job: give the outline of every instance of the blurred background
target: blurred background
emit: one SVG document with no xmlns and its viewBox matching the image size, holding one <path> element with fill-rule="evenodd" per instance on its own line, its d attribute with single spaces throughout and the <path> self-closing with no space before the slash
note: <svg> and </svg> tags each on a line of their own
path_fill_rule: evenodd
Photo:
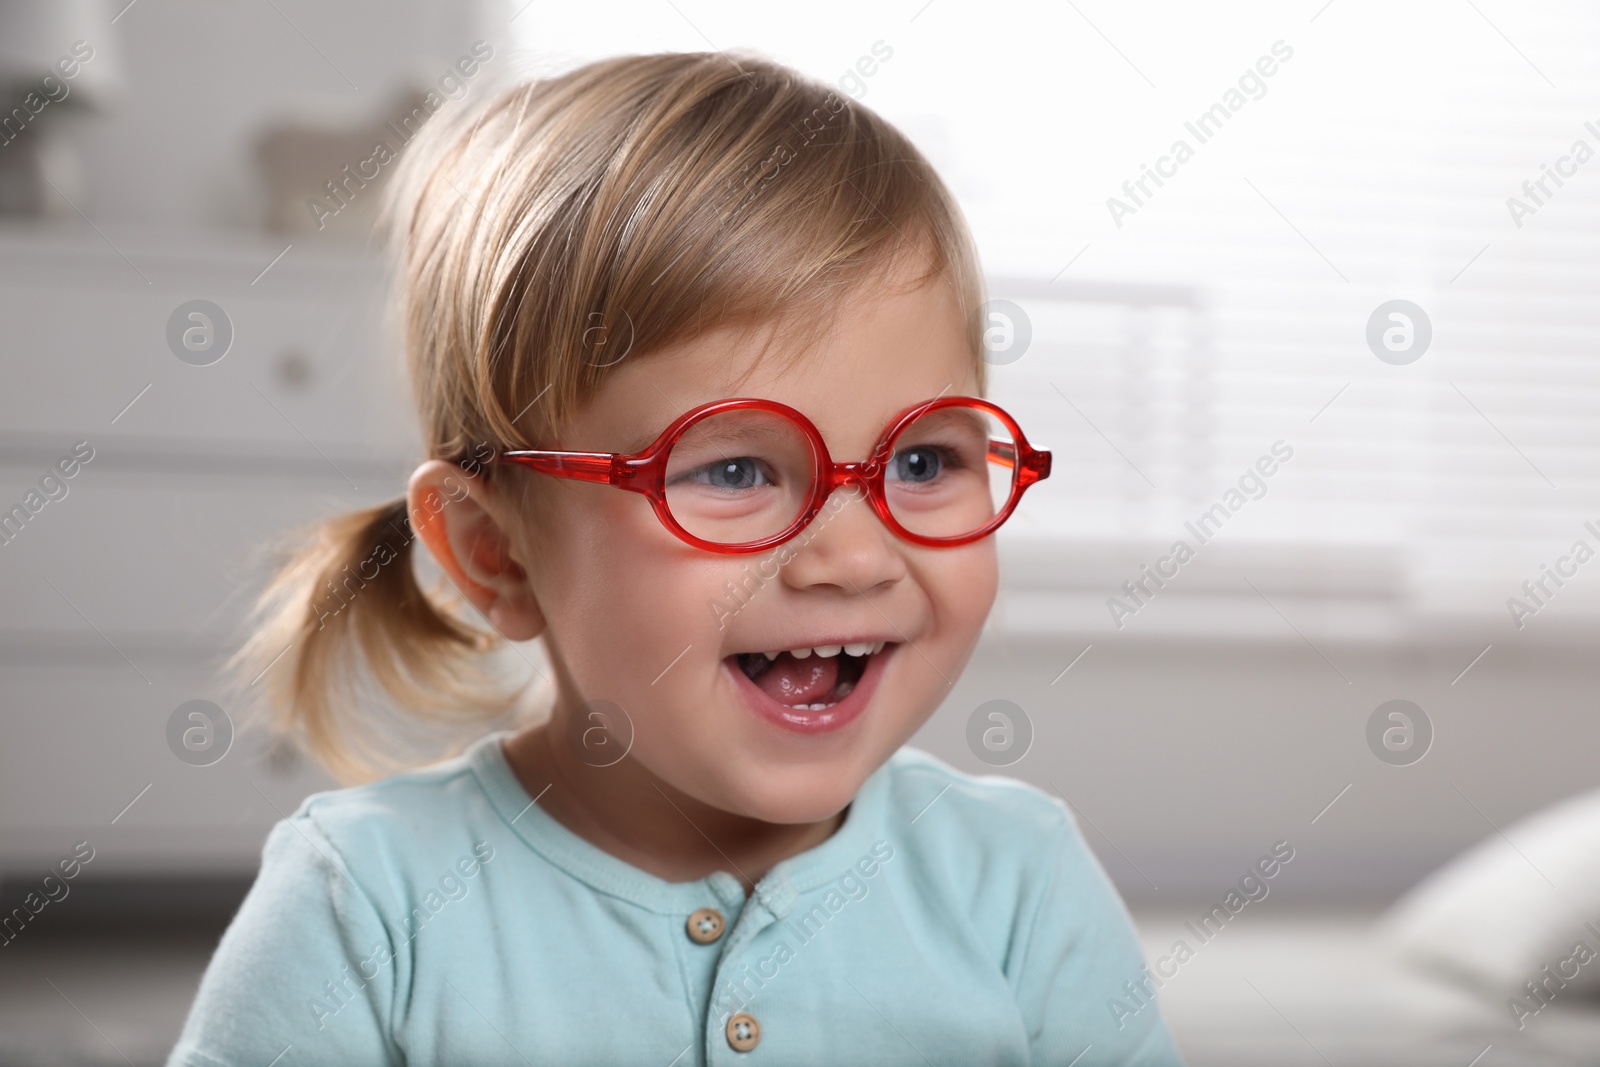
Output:
<svg viewBox="0 0 1600 1067">
<path fill-rule="evenodd" d="M 267 539 L 316 517 L 394 498 L 418 457 L 410 403 L 385 315 L 386 266 L 370 235 L 385 172 L 364 181 L 377 140 L 403 148 L 408 125 L 515 81 L 624 51 L 754 49 L 800 68 L 902 126 L 958 194 L 985 260 L 992 394 L 1055 458 L 1055 471 L 1000 533 L 1004 586 L 978 655 L 916 743 L 966 771 L 1014 775 L 1062 796 L 1136 915 L 1177 1040 L 1193 1064 L 1600 1063 L 1600 964 L 1578 964 L 1577 944 L 1600 951 L 1596 637 L 1600 637 L 1600 251 L 1600 10 L 1576 0 L 1188 4 L 940 0 L 759 6 L 696 0 L 593 1 L 0 0 L 0 1017 L 0 1063 L 161 1063 L 211 950 L 253 876 L 266 830 L 329 780 L 237 723 L 219 670 L 261 580 Z M 1190 932 L 1264 855 L 1288 847 L 1294 857 L 1204 939 Z M 75 856 L 70 892 L 39 906 L 42 879 Z M 1184 939 L 1193 959 L 1161 964 Z"/>
</svg>

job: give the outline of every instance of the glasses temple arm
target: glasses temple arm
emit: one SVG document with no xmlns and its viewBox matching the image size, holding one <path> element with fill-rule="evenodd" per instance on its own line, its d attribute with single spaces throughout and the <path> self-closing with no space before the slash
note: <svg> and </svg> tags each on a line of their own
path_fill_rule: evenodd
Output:
<svg viewBox="0 0 1600 1067">
<path fill-rule="evenodd" d="M 1023 446 L 1028 449 L 1022 457 L 1021 468 L 1018 472 L 1020 484 L 1025 486 L 1048 477 L 1052 467 L 1052 454 L 1046 450 L 1038 450 Z M 1008 468 L 1017 467 L 1018 449 L 1016 443 L 991 437 L 987 454 L 990 460 Z"/>
<path fill-rule="evenodd" d="M 619 454 L 529 450 L 504 452 L 497 457 L 501 461 L 513 462 L 544 474 L 576 480 L 605 484 L 616 484 L 621 479 L 631 477 L 632 471 L 619 469 Z"/>
</svg>

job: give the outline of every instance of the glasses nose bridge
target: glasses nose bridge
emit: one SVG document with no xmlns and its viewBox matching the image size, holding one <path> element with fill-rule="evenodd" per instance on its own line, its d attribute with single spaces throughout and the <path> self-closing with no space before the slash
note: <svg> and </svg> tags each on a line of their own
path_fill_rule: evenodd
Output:
<svg viewBox="0 0 1600 1067">
<path fill-rule="evenodd" d="M 827 474 L 826 487 L 828 494 L 853 482 L 861 486 L 863 491 L 869 491 L 876 467 L 872 460 L 853 462 L 833 462 Z"/>
<path fill-rule="evenodd" d="M 850 499 L 864 501 L 886 529 L 898 536 L 899 531 L 876 487 L 881 474 L 882 457 L 876 454 L 863 461 L 831 462 L 824 474 L 824 483 L 817 495 L 816 506 L 819 514 L 826 510 L 839 510 L 828 503 L 837 490 L 854 485 L 860 490 Z"/>
</svg>

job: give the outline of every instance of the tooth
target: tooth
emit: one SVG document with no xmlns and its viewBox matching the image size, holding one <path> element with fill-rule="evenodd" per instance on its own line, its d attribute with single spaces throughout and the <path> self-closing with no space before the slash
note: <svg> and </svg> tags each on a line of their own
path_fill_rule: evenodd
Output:
<svg viewBox="0 0 1600 1067">
<path fill-rule="evenodd" d="M 813 649 L 809 648 L 793 649 L 788 650 L 791 656 L 797 659 L 803 659 L 808 658 L 811 654 Z"/>
<path fill-rule="evenodd" d="M 838 690 L 838 695 L 841 699 L 853 691 L 854 685 L 853 683 L 843 683 Z"/>
<path fill-rule="evenodd" d="M 883 641 L 877 641 L 872 648 L 872 653 L 875 654 L 882 651 L 887 642 Z"/>
<path fill-rule="evenodd" d="M 823 646 L 815 646 L 814 651 L 819 657 L 828 658 L 838 656 L 844 646 L 838 645 L 825 645 Z"/>
<path fill-rule="evenodd" d="M 778 652 L 764 652 L 763 654 L 768 661 L 774 661 L 780 653 Z"/>
<path fill-rule="evenodd" d="M 867 654 L 875 649 L 873 643 L 868 642 L 847 643 L 843 647 L 844 652 L 849 655 L 855 657 L 859 657 Z"/>
</svg>

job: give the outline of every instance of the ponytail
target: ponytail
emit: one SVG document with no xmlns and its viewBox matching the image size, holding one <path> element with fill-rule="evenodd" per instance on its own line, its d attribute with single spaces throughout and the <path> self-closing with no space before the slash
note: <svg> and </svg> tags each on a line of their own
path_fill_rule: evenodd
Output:
<svg viewBox="0 0 1600 1067">
<path fill-rule="evenodd" d="M 488 654 L 505 645 L 503 639 L 466 623 L 428 598 L 417 579 L 412 547 L 417 538 L 404 499 L 330 519 L 298 535 L 258 600 L 252 634 L 229 663 L 249 703 L 264 704 L 273 733 L 295 740 L 341 782 L 359 782 L 418 762 L 406 749 L 405 736 L 420 725 L 457 731 L 470 724 L 481 734 L 485 722 L 509 712 L 520 686 L 494 674 Z M 428 759 L 438 758 L 440 738 L 419 740 Z M 384 715 L 386 707 L 403 714 Z"/>
</svg>

